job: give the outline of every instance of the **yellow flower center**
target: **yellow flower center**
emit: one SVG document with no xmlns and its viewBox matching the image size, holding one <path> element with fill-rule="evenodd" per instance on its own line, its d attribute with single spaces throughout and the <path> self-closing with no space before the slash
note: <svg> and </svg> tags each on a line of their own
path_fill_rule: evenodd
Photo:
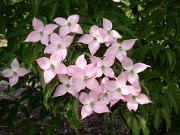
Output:
<svg viewBox="0 0 180 135">
<path fill-rule="evenodd" d="M 70 26 L 71 26 L 71 22 L 68 22 L 67 25 Z"/>
<path fill-rule="evenodd" d="M 121 88 L 117 87 L 119 88 L 115 89 L 119 92 L 121 92 Z"/>
<path fill-rule="evenodd" d="M 136 95 L 135 97 L 133 94 L 132 99 L 136 99 Z"/>
<path fill-rule="evenodd" d="M 89 107 L 93 107 L 94 103 L 93 101 L 90 101 L 89 105 L 91 106 Z"/>
<path fill-rule="evenodd" d="M 87 80 L 88 78 L 88 76 L 84 76 L 83 79 L 83 80 Z"/>
<path fill-rule="evenodd" d="M 93 40 L 97 40 L 97 38 L 95 37 L 93 37 Z"/>
<path fill-rule="evenodd" d="M 70 87 L 71 86 L 68 82 L 68 84 L 66 84 L 66 87 Z"/>
<path fill-rule="evenodd" d="M 42 31 L 40 32 L 39 32 L 42 37 L 43 35 L 43 31 Z"/>
<path fill-rule="evenodd" d="M 61 44 L 59 42 L 57 45 L 58 48 L 61 48 Z"/>
<path fill-rule="evenodd" d="M 56 67 L 52 64 L 51 63 L 50 68 L 54 69 Z"/>
<path fill-rule="evenodd" d="M 17 72 L 15 71 L 13 71 L 13 75 L 16 76 L 17 76 Z"/>
</svg>

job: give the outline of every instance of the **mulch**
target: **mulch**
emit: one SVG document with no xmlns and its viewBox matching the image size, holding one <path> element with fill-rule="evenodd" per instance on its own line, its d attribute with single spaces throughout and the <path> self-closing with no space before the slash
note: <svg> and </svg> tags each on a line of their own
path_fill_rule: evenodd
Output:
<svg viewBox="0 0 180 135">
<path fill-rule="evenodd" d="M 79 132 L 78 135 L 129 135 L 131 134 L 127 132 L 123 125 L 123 121 L 120 114 L 117 113 L 113 118 L 114 119 L 110 118 L 110 114 L 107 114 L 105 118 L 104 118 L 102 123 L 102 118 L 97 114 L 93 114 L 90 116 L 81 121 L 78 131 Z M 8 83 L 4 81 L 1 81 L 0 84 L 0 100 L 3 99 L 14 100 L 18 98 L 24 90 L 22 89 L 17 90 L 16 92 L 8 93 L 6 91 Z M 62 128 L 55 133 L 58 135 L 75 135 L 75 132 L 66 119 L 63 119 L 62 122 Z M 11 132 L 10 128 L 6 126 L 1 124 L 1 121 L 0 124 L 0 135 L 15 135 L 15 133 Z M 38 135 L 43 135 L 42 130 L 43 127 L 40 125 L 38 128 Z M 17 121 L 23 120 L 23 114 L 19 112 L 18 115 Z M 37 117 L 35 114 L 34 115 L 32 118 Z M 21 135 L 25 134 L 23 132 L 19 134 Z"/>
</svg>

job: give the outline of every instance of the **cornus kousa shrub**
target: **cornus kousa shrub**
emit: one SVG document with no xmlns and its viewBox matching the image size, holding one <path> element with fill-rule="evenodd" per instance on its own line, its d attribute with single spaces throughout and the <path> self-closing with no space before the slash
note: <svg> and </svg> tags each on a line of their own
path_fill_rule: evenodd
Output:
<svg viewBox="0 0 180 135">
<path fill-rule="evenodd" d="M 127 103 L 127 108 L 131 111 L 137 111 L 139 103 L 141 105 L 151 103 L 150 99 L 145 94 L 141 93 L 141 88 L 138 73 L 142 72 L 150 66 L 143 63 L 135 63 L 127 56 L 127 52 L 134 46 L 136 39 L 130 39 L 119 42 L 119 39 L 123 37 L 114 29 L 111 21 L 107 19 L 103 18 L 103 26 L 102 28 L 96 25 L 90 26 L 89 33 L 83 34 L 83 30 L 78 22 L 79 22 L 79 15 L 74 14 L 68 17 L 67 19 L 60 17 L 54 18 L 54 24 L 48 24 L 44 25 L 42 21 L 36 18 L 33 19 L 32 24 L 34 30 L 26 38 L 25 42 L 41 42 L 45 47 L 44 52 L 44 57 L 38 58 L 35 60 L 39 66 L 43 71 L 43 79 L 46 84 L 50 83 L 57 76 L 59 84 L 54 90 L 52 98 L 66 95 L 67 92 L 82 103 L 81 115 L 83 119 L 94 112 L 99 114 L 109 112 L 111 107 L 120 101 Z M 6 69 L 1 72 L 2 75 L 9 78 L 11 86 L 15 85 L 20 77 L 21 77 L 29 72 L 25 69 L 19 67 L 19 64 L 15 58 L 11 65 L 11 69 Z M 90 52 L 90 55 L 82 54 L 76 59 L 74 65 L 67 65 L 66 62 L 69 47 L 75 42 L 77 42 L 83 46 L 87 46 Z M 122 65 L 122 72 L 117 76 L 112 67 L 115 63 L 116 60 Z M 107 48 L 102 58 L 97 56 L 96 55 L 102 45 Z M 76 34 L 81 34 L 79 40 L 74 41 Z"/>
</svg>

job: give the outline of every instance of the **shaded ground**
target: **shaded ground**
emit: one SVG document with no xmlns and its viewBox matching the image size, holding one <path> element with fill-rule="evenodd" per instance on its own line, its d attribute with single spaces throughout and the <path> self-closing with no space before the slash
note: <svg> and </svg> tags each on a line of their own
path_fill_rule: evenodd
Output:
<svg viewBox="0 0 180 135">
<path fill-rule="evenodd" d="M 92 115 L 88 117 L 81 121 L 81 123 L 79 127 L 79 135 L 129 135 L 129 133 L 125 133 L 127 132 L 123 131 L 121 115 L 117 114 L 112 118 L 114 119 L 110 119 L 109 115 L 108 115 L 104 118 L 104 122 L 102 122 L 102 119 L 96 114 L 92 114 Z M 0 85 L 0 100 L 3 99 L 13 100 L 18 98 L 18 96 L 20 96 L 23 91 L 23 89 L 21 89 L 15 92 L 8 94 L 6 92 L 7 82 L 2 82 L 1 80 Z M 62 127 L 59 131 L 56 131 L 56 134 L 59 135 L 75 135 L 75 133 L 73 129 L 71 127 L 69 123 L 66 119 L 63 119 L 61 123 Z M 15 135 L 15 133 L 12 133 L 8 127 L 4 125 L 1 124 L 1 121 L 0 124 L 0 135 Z M 17 119 L 17 121 L 20 121 L 24 119 L 24 114 L 18 112 Z M 43 127 L 40 124 L 38 127 L 38 135 L 43 135 L 42 130 Z M 36 115 L 37 114 L 36 112 L 30 117 L 34 120 L 38 119 Z M 22 135 L 25 133 L 23 132 L 19 134 Z M 24 104 L 26 104 L 25 102 Z"/>
</svg>

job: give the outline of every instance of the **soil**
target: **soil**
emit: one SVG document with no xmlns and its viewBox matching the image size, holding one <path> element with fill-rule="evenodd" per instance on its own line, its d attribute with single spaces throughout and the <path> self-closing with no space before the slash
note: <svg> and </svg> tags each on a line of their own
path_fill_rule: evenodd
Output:
<svg viewBox="0 0 180 135">
<path fill-rule="evenodd" d="M 103 123 L 100 118 L 97 114 L 93 114 L 83 120 L 82 120 L 78 130 L 80 132 L 77 134 L 82 135 L 130 135 L 130 133 L 124 131 L 126 130 L 123 127 L 123 122 L 121 116 L 118 114 L 115 115 L 112 121 L 108 115 L 105 118 Z M 4 81 L 1 81 L 0 84 L 0 100 L 4 99 L 13 100 L 18 98 L 24 90 L 22 89 L 20 89 L 15 92 L 14 92 L 7 94 L 6 90 L 7 88 L 8 83 Z M 75 133 L 73 129 L 70 125 L 68 121 L 65 119 L 63 119 L 62 123 L 62 129 L 56 132 L 57 135 L 75 135 Z M 12 133 L 10 129 L 6 126 L 1 124 L 1 121 L 0 124 L 0 135 L 15 135 L 15 133 Z M 17 116 L 18 116 L 17 121 L 21 120 L 25 117 L 24 116 L 23 114 L 19 112 Z M 43 135 L 42 130 L 43 127 L 40 125 L 38 128 L 38 135 Z M 32 115 L 32 119 L 37 118 L 36 114 L 35 112 L 33 117 Z M 20 135 L 24 135 L 23 131 Z"/>
</svg>

